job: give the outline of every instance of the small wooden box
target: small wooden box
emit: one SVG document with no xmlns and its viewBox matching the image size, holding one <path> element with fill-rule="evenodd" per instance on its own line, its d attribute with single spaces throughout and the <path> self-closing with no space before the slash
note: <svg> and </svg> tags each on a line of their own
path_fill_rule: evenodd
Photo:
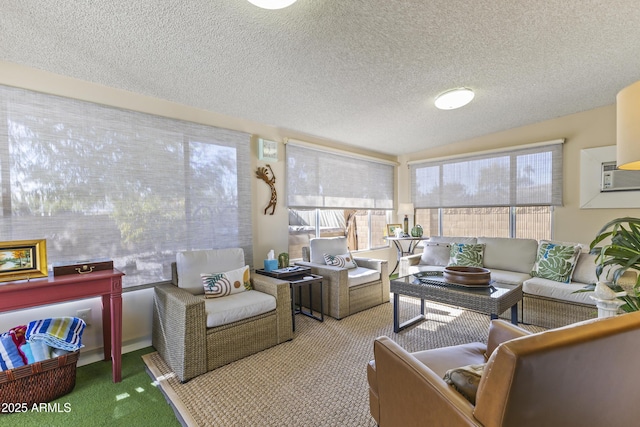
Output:
<svg viewBox="0 0 640 427">
<path fill-rule="evenodd" d="M 58 276 L 74 274 L 86 274 L 97 271 L 109 270 L 113 270 L 113 260 L 94 260 L 90 261 L 78 262 L 74 264 L 53 266 L 53 273 L 54 277 Z"/>
</svg>

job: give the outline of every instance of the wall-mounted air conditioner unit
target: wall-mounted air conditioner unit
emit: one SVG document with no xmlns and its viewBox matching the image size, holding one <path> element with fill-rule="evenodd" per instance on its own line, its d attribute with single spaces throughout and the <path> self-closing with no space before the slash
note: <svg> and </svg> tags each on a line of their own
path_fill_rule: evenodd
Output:
<svg viewBox="0 0 640 427">
<path fill-rule="evenodd" d="M 636 171 L 620 170 L 616 169 L 616 162 L 602 162 L 601 190 L 603 192 L 640 190 L 640 171 Z"/>
</svg>

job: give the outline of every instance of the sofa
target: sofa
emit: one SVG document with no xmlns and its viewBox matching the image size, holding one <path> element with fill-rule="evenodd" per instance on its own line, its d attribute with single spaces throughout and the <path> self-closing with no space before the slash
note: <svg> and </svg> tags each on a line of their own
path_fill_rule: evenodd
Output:
<svg viewBox="0 0 640 427">
<path fill-rule="evenodd" d="M 367 366 L 371 415 L 380 427 L 397 426 L 516 426 L 520 427 L 557 426 L 617 426 L 636 425 L 638 419 L 637 400 L 637 376 L 629 373 L 631 356 L 640 353 L 640 313 L 636 312 L 607 318 L 590 320 L 538 333 L 531 333 L 500 319 L 491 322 L 487 343 L 471 343 L 410 353 L 388 337 L 379 337 L 374 342 L 374 359 Z"/>
<path fill-rule="evenodd" d="M 582 246 L 578 244 L 559 242 L 550 242 L 559 245 L 575 247 L 577 251 L 572 270 L 567 283 L 542 277 L 531 276 L 535 267 L 541 245 L 550 241 L 520 238 L 463 237 L 434 236 L 423 243 L 423 252 L 400 258 L 400 276 L 426 271 L 442 271 L 451 261 L 451 244 L 482 245 L 482 266 L 490 270 L 492 280 L 512 284 L 522 284 L 524 296 L 519 308 L 519 318 L 520 322 L 551 328 L 562 326 L 598 316 L 595 301 L 590 297 L 594 292 L 574 292 L 583 289 L 586 285 L 597 282 L 595 256 L 582 251 Z M 605 277 L 609 272 L 604 270 Z"/>
</svg>

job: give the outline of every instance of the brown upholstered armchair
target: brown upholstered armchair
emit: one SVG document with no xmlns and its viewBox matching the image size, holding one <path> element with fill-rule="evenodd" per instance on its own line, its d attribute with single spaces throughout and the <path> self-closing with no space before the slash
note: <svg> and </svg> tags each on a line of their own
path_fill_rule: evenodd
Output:
<svg viewBox="0 0 640 427">
<path fill-rule="evenodd" d="M 244 253 L 241 248 L 213 250 L 189 251 L 177 253 L 177 262 L 172 265 L 173 283 L 155 287 L 153 314 L 153 326 L 152 345 L 183 382 L 209 371 L 293 338 L 290 289 L 289 282 L 253 273 L 250 278 L 253 289 L 216 298 L 205 298 L 201 273 L 218 273 L 245 267 Z"/>
<path fill-rule="evenodd" d="M 640 414 L 637 404 L 640 378 L 634 363 L 640 351 L 640 311 L 609 318 L 589 320 L 560 328 L 532 334 L 502 320 L 492 320 L 487 344 L 476 343 L 411 353 L 407 352 L 388 337 L 380 337 L 374 341 L 374 359 L 368 367 L 371 414 L 380 426 L 515 426 L 519 427 L 560 426 L 613 426 L 636 425 Z M 480 377 L 474 405 L 443 378 L 449 369 L 487 362 Z"/>
<path fill-rule="evenodd" d="M 390 284 L 387 260 L 364 258 L 354 258 L 355 265 L 327 265 L 324 255 L 336 256 L 338 260 L 343 255 L 350 255 L 346 238 L 341 236 L 326 238 L 314 238 L 310 240 L 310 261 L 300 261 L 295 264 L 310 267 L 312 273 L 321 275 L 324 279 L 324 287 L 323 302 L 326 314 L 336 319 L 340 319 L 355 313 L 389 301 L 390 295 Z M 314 300 L 319 301 L 318 297 L 314 295 Z M 319 311 L 319 306 L 313 308 Z"/>
</svg>

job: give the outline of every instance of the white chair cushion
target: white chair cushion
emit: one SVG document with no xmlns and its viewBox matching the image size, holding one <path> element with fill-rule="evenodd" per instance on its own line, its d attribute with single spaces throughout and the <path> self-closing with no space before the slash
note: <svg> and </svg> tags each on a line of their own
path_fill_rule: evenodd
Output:
<svg viewBox="0 0 640 427">
<path fill-rule="evenodd" d="M 243 267 L 245 265 L 244 258 L 244 252 L 242 248 L 228 248 L 226 249 L 217 249 L 179 252 L 176 256 L 176 262 L 178 281 L 178 287 L 186 290 L 194 295 L 200 295 L 204 293 L 201 276 L 202 273 L 219 273 Z"/>
<path fill-rule="evenodd" d="M 381 276 L 379 271 L 361 267 L 350 269 L 348 271 L 348 286 L 350 287 L 374 281 L 379 280 Z"/>
<path fill-rule="evenodd" d="M 323 238 L 314 238 L 310 240 L 310 263 L 325 265 L 324 254 L 335 255 L 341 255 L 349 252 L 346 237 L 340 236 L 339 237 Z"/>
<path fill-rule="evenodd" d="M 276 309 L 276 299 L 271 295 L 258 291 L 252 290 L 217 298 L 207 299 L 203 297 L 205 302 L 206 320 L 207 328 L 219 326 L 231 323 L 271 311 Z"/>
</svg>

